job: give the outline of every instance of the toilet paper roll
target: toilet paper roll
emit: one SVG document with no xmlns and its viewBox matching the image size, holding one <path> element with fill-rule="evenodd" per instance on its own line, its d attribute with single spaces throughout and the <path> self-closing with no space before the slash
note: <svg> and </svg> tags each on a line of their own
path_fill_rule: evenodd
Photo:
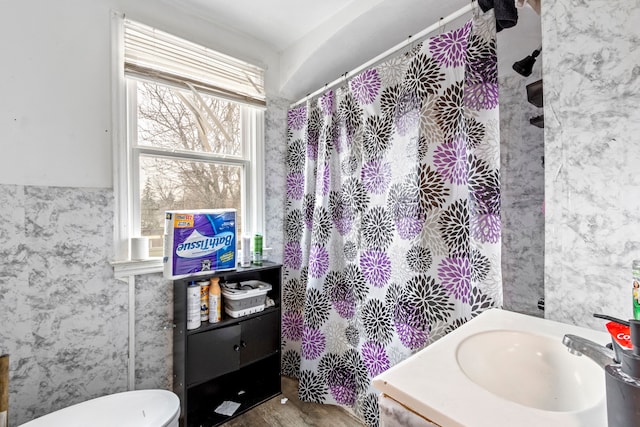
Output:
<svg viewBox="0 0 640 427">
<path fill-rule="evenodd" d="M 149 258 L 149 237 L 132 237 L 131 240 L 131 260 L 144 260 Z"/>
</svg>

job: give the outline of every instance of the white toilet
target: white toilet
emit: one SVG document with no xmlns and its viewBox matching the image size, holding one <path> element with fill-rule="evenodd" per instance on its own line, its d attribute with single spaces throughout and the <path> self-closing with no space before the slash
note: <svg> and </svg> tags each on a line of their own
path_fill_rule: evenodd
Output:
<svg viewBox="0 0 640 427">
<path fill-rule="evenodd" d="M 23 424 L 21 427 L 161 427 L 178 427 L 180 412 L 180 400 L 174 393 L 164 390 L 154 389 L 152 390 L 137 390 L 107 395 L 64 408 Z"/>
</svg>

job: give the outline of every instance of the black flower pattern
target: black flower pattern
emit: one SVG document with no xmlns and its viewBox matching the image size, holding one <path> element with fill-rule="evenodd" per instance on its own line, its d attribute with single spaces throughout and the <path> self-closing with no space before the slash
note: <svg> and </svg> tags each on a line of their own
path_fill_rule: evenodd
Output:
<svg viewBox="0 0 640 427">
<path fill-rule="evenodd" d="M 462 81 L 449 86 L 442 95 L 438 99 L 436 103 L 436 117 L 438 121 L 439 128 L 443 130 L 445 140 L 451 140 L 456 134 L 461 133 L 464 129 L 464 121 L 463 86 Z"/>
<path fill-rule="evenodd" d="M 467 200 L 459 199 L 450 205 L 440 217 L 439 222 L 440 228 L 445 241 L 449 249 L 449 255 L 464 254 L 469 253 L 469 215 L 467 207 Z"/>
<path fill-rule="evenodd" d="M 352 138 L 355 134 L 361 125 L 362 115 L 362 108 L 353 96 L 352 94 L 348 93 L 343 99 L 340 104 L 338 110 L 339 117 L 341 122 L 344 123 L 348 138 Z"/>
<path fill-rule="evenodd" d="M 308 229 L 312 228 L 314 209 L 315 211 L 315 194 L 308 193 L 310 194 L 305 194 L 303 199 L 302 206 L 303 219 L 304 223 Z"/>
<path fill-rule="evenodd" d="M 376 206 L 368 211 L 364 216 L 362 220 L 362 229 L 363 241 L 368 249 L 381 249 L 386 250 L 392 242 L 393 236 L 393 224 L 390 216 L 388 212 L 384 207 Z"/>
<path fill-rule="evenodd" d="M 420 135 L 417 142 L 417 146 L 418 160 L 421 162 L 423 162 L 427 156 L 429 150 L 429 146 L 427 138 L 423 135 Z"/>
<path fill-rule="evenodd" d="M 302 236 L 304 228 L 303 224 L 302 213 L 299 209 L 294 209 L 289 212 L 286 217 L 284 226 L 285 228 L 285 233 L 287 242 L 292 242 L 300 240 Z"/>
<path fill-rule="evenodd" d="M 401 89 L 399 85 L 395 85 L 385 88 L 382 92 L 380 98 L 380 108 L 383 115 L 391 117 L 395 114 L 396 106 L 401 96 Z"/>
<path fill-rule="evenodd" d="M 354 264 L 348 264 L 344 270 L 344 280 L 352 284 L 357 301 L 364 301 L 368 294 L 369 290 L 362 272 L 358 266 Z"/>
<path fill-rule="evenodd" d="M 364 145 L 363 147 L 366 160 L 370 161 L 372 160 L 381 158 L 390 146 L 390 140 L 392 129 L 392 119 L 388 116 L 371 116 L 367 118 L 364 130 Z"/>
<path fill-rule="evenodd" d="M 473 287 L 471 291 L 471 314 L 472 318 L 477 316 L 477 315 L 490 308 L 497 307 L 496 303 L 489 296 L 485 294 L 477 287 Z"/>
<path fill-rule="evenodd" d="M 351 371 L 355 373 L 356 385 L 357 391 L 360 393 L 364 392 L 369 388 L 370 379 L 365 365 L 358 351 L 354 349 L 350 349 L 345 352 L 343 359 L 344 361 Z"/>
<path fill-rule="evenodd" d="M 302 139 L 296 139 L 290 143 L 287 149 L 285 161 L 289 172 L 300 173 L 304 171 L 305 163 L 305 156 L 304 143 Z"/>
<path fill-rule="evenodd" d="M 399 285 L 393 282 L 387 289 L 385 296 L 385 305 L 388 307 L 393 307 L 397 305 L 402 297 L 403 293 L 404 287 Z"/>
<path fill-rule="evenodd" d="M 443 206 L 447 197 L 450 195 L 450 190 L 445 184 L 445 180 L 438 173 L 438 172 L 427 165 L 421 163 L 419 174 L 419 195 L 420 205 L 423 211 L 428 211 L 433 208 L 439 208 Z"/>
<path fill-rule="evenodd" d="M 300 400 L 310 402 L 321 403 L 325 400 L 327 392 L 327 387 L 325 382 L 320 380 L 319 375 L 309 370 L 301 370 L 299 378 L 298 391 Z"/>
<path fill-rule="evenodd" d="M 306 300 L 304 314 L 304 323 L 312 328 L 317 329 L 327 321 L 329 314 L 330 302 L 327 294 L 315 289 L 308 289 L 306 295 Z"/>
<path fill-rule="evenodd" d="M 335 367 L 340 365 L 341 361 L 341 357 L 334 353 L 326 353 L 321 359 L 318 364 L 318 373 L 322 381 L 326 382 L 328 377 L 330 373 Z"/>
<path fill-rule="evenodd" d="M 339 152 L 342 151 L 342 146 L 340 140 L 340 129 L 337 114 L 333 113 L 330 121 L 324 125 L 323 131 L 321 135 L 321 141 L 324 141 L 327 147 L 327 152 L 334 148 Z"/>
<path fill-rule="evenodd" d="M 409 267 L 413 272 L 420 273 L 426 273 L 431 267 L 433 259 L 431 252 L 428 248 L 420 246 L 413 246 L 407 253 L 407 262 Z"/>
<path fill-rule="evenodd" d="M 471 280 L 476 283 L 484 281 L 488 274 L 490 270 L 491 266 L 490 260 L 479 251 L 474 249 L 471 253 L 470 261 L 471 267 Z"/>
<path fill-rule="evenodd" d="M 403 84 L 406 90 L 415 92 L 418 96 L 423 97 L 428 95 L 437 93 L 445 79 L 445 74 L 441 71 L 440 66 L 434 59 L 421 52 L 415 55 L 408 68 Z"/>
<path fill-rule="evenodd" d="M 501 200 L 499 170 L 490 168 L 486 161 L 469 154 L 469 180 L 468 184 L 470 191 L 470 208 L 474 215 L 483 214 L 498 214 L 500 211 Z"/>
<path fill-rule="evenodd" d="M 379 427 L 379 411 L 378 398 L 377 394 L 373 393 L 368 393 L 364 398 L 358 407 L 358 414 L 365 422 L 368 427 Z"/>
<path fill-rule="evenodd" d="M 356 300 L 354 295 L 352 283 L 345 280 L 343 272 L 339 271 L 330 271 L 327 275 L 324 282 L 324 289 L 328 296 L 334 308 L 342 318 L 350 319 L 354 316 L 356 309 Z"/>
<path fill-rule="evenodd" d="M 483 141 L 485 137 L 485 126 L 479 121 L 472 117 L 466 117 L 466 124 L 465 128 L 467 133 L 467 139 L 469 149 L 474 149 L 480 145 Z"/>
<path fill-rule="evenodd" d="M 294 277 L 287 280 L 284 283 L 282 295 L 282 299 L 284 308 L 290 311 L 302 311 L 304 307 L 306 290 L 299 279 Z"/>
<path fill-rule="evenodd" d="M 409 280 L 407 284 L 406 293 L 407 300 L 411 306 L 415 309 L 421 320 L 427 323 L 445 322 L 450 316 L 454 306 L 449 295 L 444 288 L 437 283 L 432 277 L 425 275 L 419 275 Z"/>
<path fill-rule="evenodd" d="M 300 373 L 300 365 L 301 357 L 299 352 L 291 350 L 285 350 L 282 355 L 282 374 L 289 377 L 298 378 Z"/>
<path fill-rule="evenodd" d="M 331 191 L 329 194 L 329 212 L 334 225 L 340 234 L 344 235 L 351 230 L 354 215 L 350 205 L 344 201 L 342 192 Z"/>
<path fill-rule="evenodd" d="M 331 221 L 329 215 L 327 211 L 324 207 L 320 206 L 316 206 L 313 218 L 312 235 L 313 241 L 325 245 L 328 241 L 330 236 L 331 228 Z"/>
<path fill-rule="evenodd" d="M 360 179 L 356 178 L 348 178 L 342 186 L 342 199 L 350 208 L 352 212 L 363 212 L 369 203 L 370 197 Z"/>
<path fill-rule="evenodd" d="M 387 345 L 392 340 L 393 331 L 391 314 L 391 310 L 385 306 L 383 302 L 377 299 L 370 299 L 365 305 L 362 311 L 362 322 L 367 338 Z"/>
</svg>

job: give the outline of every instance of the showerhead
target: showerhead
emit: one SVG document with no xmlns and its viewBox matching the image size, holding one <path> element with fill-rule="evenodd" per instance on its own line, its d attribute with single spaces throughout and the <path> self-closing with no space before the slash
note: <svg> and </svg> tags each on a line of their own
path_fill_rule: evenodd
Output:
<svg viewBox="0 0 640 427">
<path fill-rule="evenodd" d="M 541 48 L 533 51 L 531 55 L 529 55 L 523 59 L 514 63 L 512 68 L 519 74 L 525 77 L 531 75 L 533 67 L 536 61 L 536 57 L 540 54 Z"/>
</svg>

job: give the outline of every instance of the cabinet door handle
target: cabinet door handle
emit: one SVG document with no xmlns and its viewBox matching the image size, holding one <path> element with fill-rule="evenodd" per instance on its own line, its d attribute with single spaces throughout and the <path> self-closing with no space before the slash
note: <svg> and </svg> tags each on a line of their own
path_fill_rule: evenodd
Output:
<svg viewBox="0 0 640 427">
<path fill-rule="evenodd" d="M 240 346 L 236 344 L 236 346 L 235 344 L 233 348 L 234 350 L 234 351 L 238 352 L 240 350 Z"/>
<path fill-rule="evenodd" d="M 247 344 L 246 343 L 245 341 L 241 341 L 241 347 L 244 348 L 245 348 Z"/>
</svg>

